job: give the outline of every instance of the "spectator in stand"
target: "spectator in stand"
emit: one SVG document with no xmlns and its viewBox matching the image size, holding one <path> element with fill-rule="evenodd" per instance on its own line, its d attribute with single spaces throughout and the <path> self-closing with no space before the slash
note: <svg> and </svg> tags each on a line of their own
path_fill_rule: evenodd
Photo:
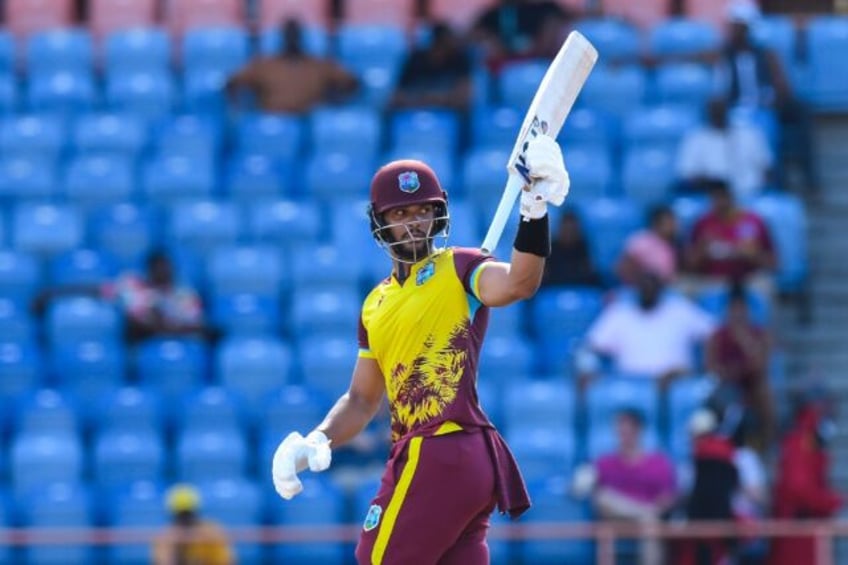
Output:
<svg viewBox="0 0 848 565">
<path fill-rule="evenodd" d="M 498 72 L 504 64 L 519 60 L 537 58 L 553 58 L 561 45 L 569 23 L 574 15 L 566 11 L 561 5 L 549 0 L 501 0 L 493 6 L 483 11 L 477 19 L 471 30 L 471 38 L 481 46 L 488 65 L 493 72 Z"/>
<path fill-rule="evenodd" d="M 662 388 L 676 377 L 691 373 L 697 369 L 693 351 L 714 332 L 715 324 L 711 317 L 683 295 L 667 289 L 668 271 L 653 257 L 637 257 L 634 270 L 635 297 L 624 292 L 605 308 L 587 332 L 585 350 L 578 357 L 578 369 L 584 383 L 593 377 L 600 363 L 591 354 L 608 357 L 618 373 L 655 379 Z"/>
<path fill-rule="evenodd" d="M 737 199 L 743 200 L 756 195 L 768 184 L 774 159 L 767 141 L 762 131 L 754 126 L 742 123 L 734 123 L 729 120 L 726 99 L 716 98 L 708 102 L 707 111 L 708 123 L 688 132 L 682 141 L 677 160 L 677 173 L 685 191 L 697 190 L 703 181 L 717 178 L 725 180 L 730 184 Z"/>
<path fill-rule="evenodd" d="M 426 47 L 416 49 L 407 58 L 402 68 L 398 86 L 391 101 L 391 105 L 396 108 L 415 107 L 438 107 L 462 111 L 467 111 L 470 102 L 471 92 L 471 59 L 464 43 L 446 23 L 438 22 L 432 26 L 430 44 Z"/>
<path fill-rule="evenodd" d="M 729 27 L 729 37 L 718 58 L 717 73 L 721 90 L 729 93 L 731 106 L 768 109 L 775 112 L 782 128 L 782 139 L 792 145 L 792 152 L 796 154 L 809 188 L 814 191 L 818 189 L 819 181 L 815 166 L 812 130 L 808 111 L 801 101 L 793 94 L 789 80 L 778 56 L 773 52 L 758 44 L 752 37 L 751 27 L 761 16 L 759 8 L 753 0 L 734 0 L 728 5 L 727 16 Z"/>
<path fill-rule="evenodd" d="M 259 107 L 263 112 L 304 114 L 321 104 L 341 101 L 357 90 L 359 83 L 357 78 L 334 61 L 312 56 L 306 52 L 303 45 L 301 24 L 296 20 L 288 20 L 282 25 L 283 42 L 280 52 L 274 55 L 257 57 L 229 78 L 226 84 L 226 92 L 232 100 L 243 90 L 249 91 L 257 97 Z"/>
<path fill-rule="evenodd" d="M 664 453 L 647 451 L 643 444 L 644 415 L 638 410 L 629 408 L 619 411 L 616 420 L 616 432 L 619 446 L 615 452 L 600 457 L 593 465 L 595 480 L 592 502 L 597 513 L 603 520 L 623 520 L 646 524 L 655 523 L 663 519 L 675 504 L 677 497 L 674 465 Z M 664 562 L 662 543 L 656 539 L 645 538 L 640 543 L 640 565 L 657 565 Z"/>
<path fill-rule="evenodd" d="M 101 285 L 69 286 L 46 290 L 37 297 L 34 306 L 36 313 L 42 312 L 50 300 L 60 296 L 77 295 L 91 295 L 116 302 L 124 314 L 126 338 L 130 343 L 156 337 L 203 337 L 210 333 L 204 321 L 202 302 L 197 292 L 193 288 L 177 283 L 174 273 L 174 267 L 170 257 L 164 250 L 154 250 L 148 254 L 146 262 L 146 273 L 143 277 L 133 273 L 125 273 L 112 282 Z"/>
<path fill-rule="evenodd" d="M 578 214 L 572 209 L 566 209 L 561 216 L 556 236 L 552 241 L 551 254 L 546 264 L 542 282 L 542 286 L 572 286 L 599 287 L 603 284 L 601 278 L 594 265 L 592 260 L 588 243 Z"/>
<path fill-rule="evenodd" d="M 653 269 L 660 274 L 665 281 L 670 283 L 676 279 L 679 265 L 681 261 L 682 249 L 681 243 L 678 237 L 679 233 L 677 219 L 672 209 L 664 204 L 651 209 L 648 218 L 648 227 L 629 236 L 624 245 L 624 250 L 616 268 L 619 279 L 625 284 L 633 284 L 641 264 L 648 264 L 653 265 Z"/>
<path fill-rule="evenodd" d="M 181 565 L 185 564 L 210 565 L 229 565 L 236 562 L 223 529 L 217 524 L 202 519 L 200 515 L 201 498 L 196 489 L 188 485 L 181 484 L 173 487 L 167 492 L 166 507 L 173 522 L 154 540 L 151 558 L 153 565 Z"/>
<path fill-rule="evenodd" d="M 705 286 L 720 285 L 741 281 L 770 297 L 774 294 L 773 272 L 776 267 L 776 258 L 770 233 L 763 219 L 753 212 L 739 208 L 727 183 L 722 180 L 712 180 L 705 183 L 711 202 L 711 209 L 694 224 L 687 254 L 688 269 L 694 277 L 687 285 L 692 293 Z"/>
<path fill-rule="evenodd" d="M 774 490 L 774 517 L 778 519 L 805 520 L 832 518 L 842 505 L 843 499 L 830 484 L 828 447 L 836 429 L 831 419 L 831 402 L 826 393 L 817 387 L 808 387 L 798 405 L 792 426 L 781 445 Z M 816 541 L 813 537 L 799 537 L 774 538 L 770 552 L 769 565 L 794 565 L 802 563 L 815 563 L 817 558 Z"/>
<path fill-rule="evenodd" d="M 751 431 L 756 437 L 753 441 L 761 451 L 770 444 L 775 424 L 773 404 L 768 377 L 768 366 L 770 354 L 770 341 L 767 332 L 752 321 L 750 316 L 747 292 L 743 285 L 736 284 L 731 288 L 728 299 L 727 318 L 709 340 L 706 347 L 705 362 L 708 371 L 715 375 L 722 384 L 737 391 L 744 405 L 752 414 Z"/>
</svg>

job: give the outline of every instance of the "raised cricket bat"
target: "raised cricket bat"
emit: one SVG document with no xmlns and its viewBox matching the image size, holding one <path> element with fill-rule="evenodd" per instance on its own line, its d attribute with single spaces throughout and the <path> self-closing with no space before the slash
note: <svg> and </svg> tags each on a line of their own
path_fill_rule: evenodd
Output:
<svg viewBox="0 0 848 565">
<path fill-rule="evenodd" d="M 497 246 L 516 200 L 524 185 L 531 182 L 526 164 L 524 153 L 530 140 L 539 135 L 546 135 L 556 138 L 578 95 L 598 58 L 598 52 L 584 36 L 576 31 L 572 31 L 547 70 L 527 112 L 507 165 L 509 178 L 481 248 L 484 253 L 491 253 Z"/>
</svg>

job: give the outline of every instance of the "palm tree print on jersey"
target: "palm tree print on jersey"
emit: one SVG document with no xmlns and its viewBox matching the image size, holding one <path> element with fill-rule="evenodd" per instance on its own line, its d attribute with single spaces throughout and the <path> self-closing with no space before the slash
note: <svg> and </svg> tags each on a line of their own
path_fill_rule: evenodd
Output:
<svg viewBox="0 0 848 565">
<path fill-rule="evenodd" d="M 465 369 L 467 358 L 467 343 L 469 332 L 469 321 L 465 320 L 448 333 L 445 339 L 440 341 L 432 333 L 427 336 L 419 353 L 409 365 L 402 363 L 397 364 L 392 372 L 387 392 L 393 408 L 392 421 L 392 434 L 394 439 L 398 439 L 415 427 L 440 415 L 455 398 Z"/>
</svg>

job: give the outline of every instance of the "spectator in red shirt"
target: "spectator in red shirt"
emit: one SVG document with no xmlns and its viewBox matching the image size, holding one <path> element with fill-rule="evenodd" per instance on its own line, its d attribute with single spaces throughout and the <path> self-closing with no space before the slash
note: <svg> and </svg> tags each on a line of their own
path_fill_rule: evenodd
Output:
<svg viewBox="0 0 848 565">
<path fill-rule="evenodd" d="M 753 212 L 739 208 L 726 181 L 712 180 L 705 183 L 712 203 L 711 210 L 698 220 L 693 228 L 687 256 L 689 270 L 698 280 L 699 285 L 720 284 L 737 281 L 748 281 L 771 296 L 773 285 L 770 275 L 776 267 L 776 259 L 771 236 L 763 219 Z"/>
</svg>

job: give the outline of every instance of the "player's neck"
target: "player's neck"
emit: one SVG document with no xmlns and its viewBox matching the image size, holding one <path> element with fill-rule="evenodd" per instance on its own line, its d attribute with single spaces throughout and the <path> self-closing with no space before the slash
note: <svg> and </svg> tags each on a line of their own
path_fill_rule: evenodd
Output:
<svg viewBox="0 0 848 565">
<path fill-rule="evenodd" d="M 402 285 L 409 276 L 411 269 L 412 265 L 411 264 L 399 261 L 393 261 L 393 275 L 398 282 Z"/>
</svg>

